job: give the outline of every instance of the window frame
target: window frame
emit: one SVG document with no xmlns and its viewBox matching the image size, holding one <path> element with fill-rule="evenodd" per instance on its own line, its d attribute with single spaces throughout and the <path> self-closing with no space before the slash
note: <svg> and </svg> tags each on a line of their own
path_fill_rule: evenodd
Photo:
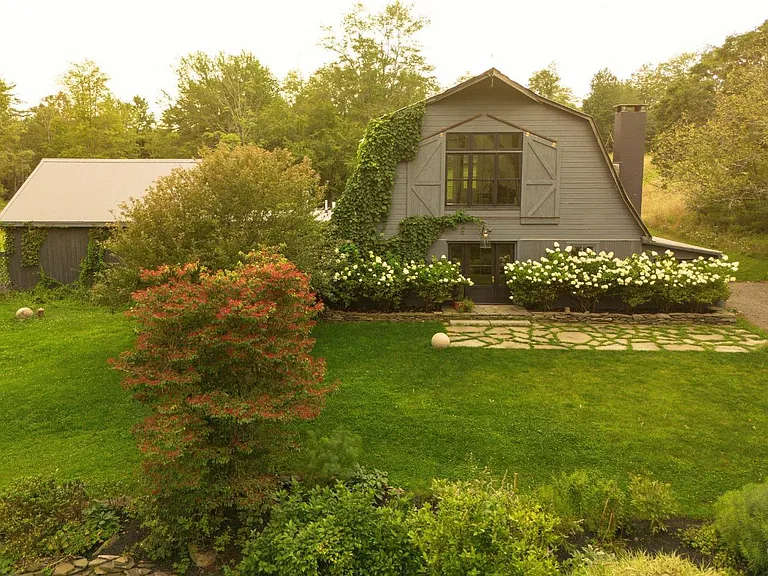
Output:
<svg viewBox="0 0 768 576">
<path fill-rule="evenodd" d="M 523 191 L 523 151 L 525 143 L 525 132 L 521 130 L 506 131 L 450 132 L 446 134 L 445 164 L 444 185 L 445 183 L 444 203 L 445 209 L 457 209 L 519 210 L 521 206 L 521 199 Z M 477 180 L 474 176 L 474 164 L 473 155 L 494 155 L 494 172 L 493 185 L 490 204 L 483 204 L 473 203 L 473 183 Z M 499 155 L 516 155 L 519 159 L 519 179 L 499 178 Z M 464 155 L 468 157 L 468 165 L 467 178 L 448 178 L 448 155 Z M 498 203 L 498 189 L 500 181 L 518 182 L 518 190 L 515 203 Z M 450 181 L 467 184 L 466 193 L 466 202 L 462 203 L 448 202 L 448 185 Z M 474 135 L 494 135 L 495 145 L 493 150 L 474 149 Z M 500 138 L 502 134 L 518 134 L 520 138 L 520 148 L 516 150 L 500 148 Z M 448 137 L 455 134 L 469 137 L 468 148 L 449 150 L 448 145 Z"/>
</svg>

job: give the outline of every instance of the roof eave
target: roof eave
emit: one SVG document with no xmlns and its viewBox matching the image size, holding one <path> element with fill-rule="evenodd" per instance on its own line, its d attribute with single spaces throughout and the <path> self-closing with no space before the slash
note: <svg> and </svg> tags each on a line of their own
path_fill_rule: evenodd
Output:
<svg viewBox="0 0 768 576">
<path fill-rule="evenodd" d="M 642 239 L 643 243 L 663 248 L 669 249 L 673 251 L 676 249 L 689 251 L 709 256 L 719 257 L 723 256 L 723 252 L 717 250 L 667 239 L 659 237 L 653 236 L 649 234 Z"/>
</svg>

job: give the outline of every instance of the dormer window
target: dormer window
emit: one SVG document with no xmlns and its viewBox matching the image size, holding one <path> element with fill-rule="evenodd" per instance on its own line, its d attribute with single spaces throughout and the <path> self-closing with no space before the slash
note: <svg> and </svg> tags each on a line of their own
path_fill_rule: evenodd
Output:
<svg viewBox="0 0 768 576">
<path fill-rule="evenodd" d="M 467 207 L 520 207 L 522 164 L 523 132 L 502 132 L 500 133 L 448 133 L 446 141 L 446 206 Z"/>
</svg>

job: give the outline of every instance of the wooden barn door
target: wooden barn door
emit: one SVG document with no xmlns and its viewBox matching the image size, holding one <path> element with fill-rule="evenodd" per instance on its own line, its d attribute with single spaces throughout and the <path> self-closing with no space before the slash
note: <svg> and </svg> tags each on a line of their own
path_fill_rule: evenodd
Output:
<svg viewBox="0 0 768 576">
<path fill-rule="evenodd" d="M 445 157 L 444 146 L 445 138 L 440 135 L 436 135 L 421 142 L 415 159 L 409 163 L 406 216 L 414 216 L 418 215 L 437 216 L 442 215 L 444 203 L 443 192 L 443 184 L 445 177 Z"/>
<path fill-rule="evenodd" d="M 523 183 L 521 199 L 521 224 L 550 223 L 558 223 L 560 208 L 559 190 L 560 186 L 560 154 L 554 143 L 528 133 L 524 138 L 523 151 Z"/>
</svg>

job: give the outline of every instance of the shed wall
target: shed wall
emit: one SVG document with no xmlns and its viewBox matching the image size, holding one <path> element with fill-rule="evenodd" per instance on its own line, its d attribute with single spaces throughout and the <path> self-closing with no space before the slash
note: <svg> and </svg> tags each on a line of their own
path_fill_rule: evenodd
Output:
<svg viewBox="0 0 768 576">
<path fill-rule="evenodd" d="M 88 234 L 89 228 L 49 228 L 47 236 L 40 253 L 40 263 L 46 275 L 64 284 L 70 284 L 79 279 L 80 263 L 87 254 Z M 33 288 L 39 280 L 39 267 L 21 267 L 21 239 L 23 228 L 18 227 L 11 229 L 14 237 L 15 253 L 10 257 L 9 268 L 11 281 L 14 287 L 21 290 L 27 290 Z"/>
</svg>

